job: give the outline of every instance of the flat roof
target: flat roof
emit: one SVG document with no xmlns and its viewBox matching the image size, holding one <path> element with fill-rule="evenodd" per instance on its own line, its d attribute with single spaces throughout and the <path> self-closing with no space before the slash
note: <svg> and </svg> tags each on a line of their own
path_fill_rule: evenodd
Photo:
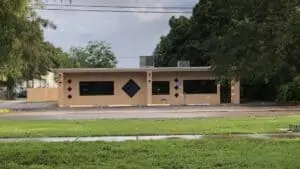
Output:
<svg viewBox="0 0 300 169">
<path fill-rule="evenodd" d="M 52 69 L 56 72 L 63 73 L 97 73 L 116 72 L 149 72 L 147 71 L 156 72 L 188 72 L 207 71 L 212 71 L 212 70 L 210 66 L 206 66 L 208 67 L 163 67 L 145 68 L 70 68 L 56 69 Z"/>
</svg>

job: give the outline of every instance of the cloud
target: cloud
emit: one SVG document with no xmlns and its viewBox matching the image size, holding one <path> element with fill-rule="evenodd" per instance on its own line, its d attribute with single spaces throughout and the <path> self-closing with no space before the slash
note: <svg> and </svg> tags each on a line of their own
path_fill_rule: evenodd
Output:
<svg viewBox="0 0 300 169">
<path fill-rule="evenodd" d="M 115 53 L 118 60 L 118 67 L 138 67 L 139 61 L 139 56 L 144 55 L 151 55 L 155 47 L 159 40 L 160 36 L 165 34 L 169 31 L 168 20 L 174 14 L 159 14 L 117 13 L 85 12 L 48 11 L 39 11 L 38 14 L 45 18 L 53 21 L 58 27 L 56 30 L 46 29 L 44 34 L 46 39 L 55 45 L 62 48 L 67 52 L 71 46 L 85 46 L 89 40 L 104 40 L 111 44 L 113 52 Z M 168 6 L 158 2 L 162 1 L 156 1 L 159 3 L 152 4 L 151 3 L 145 4 L 146 0 L 141 1 L 137 0 L 110 0 L 112 1 L 101 1 L 103 3 L 106 2 L 109 4 L 118 3 L 125 5 L 132 3 L 132 6 L 141 6 L 150 5 L 159 7 L 163 5 Z M 96 5 L 99 1 L 91 0 L 85 0 L 83 4 L 92 4 Z M 82 3 L 83 1 L 73 1 L 73 3 Z"/>
<path fill-rule="evenodd" d="M 139 22 L 149 22 L 161 19 L 163 19 L 164 15 L 163 13 L 135 13 L 136 18 L 137 17 Z M 156 9 L 151 11 L 160 11 L 164 12 L 167 11 L 163 9 L 163 5 L 159 3 L 157 3 L 150 6 L 161 8 L 161 9 Z M 149 9 L 145 8 L 143 8 L 139 11 L 149 11 Z"/>
</svg>

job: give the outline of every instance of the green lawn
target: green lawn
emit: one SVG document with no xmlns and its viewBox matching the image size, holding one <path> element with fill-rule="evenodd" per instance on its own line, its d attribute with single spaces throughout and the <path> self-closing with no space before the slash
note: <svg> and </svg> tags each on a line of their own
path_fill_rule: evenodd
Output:
<svg viewBox="0 0 300 169">
<path fill-rule="evenodd" d="M 0 169 L 96 169 L 174 169 L 268 169 L 295 169 L 300 168 L 300 140 L 258 140 L 234 139 L 230 140 L 218 139 L 212 140 L 185 141 L 181 140 L 128 142 L 122 143 L 105 143 L 101 142 L 85 143 L 12 143 L 0 144 Z"/>
<path fill-rule="evenodd" d="M 251 133 L 274 132 L 280 132 L 279 129 L 288 127 L 289 124 L 300 123 L 300 116 L 287 116 L 283 117 L 254 117 L 232 118 L 197 119 L 155 120 L 104 120 L 82 121 L 32 121 L 0 120 L 0 137 L 29 137 L 52 136 L 90 136 L 113 135 L 141 135 L 156 134 L 154 135 L 163 134 L 216 134 L 239 133 Z"/>
</svg>

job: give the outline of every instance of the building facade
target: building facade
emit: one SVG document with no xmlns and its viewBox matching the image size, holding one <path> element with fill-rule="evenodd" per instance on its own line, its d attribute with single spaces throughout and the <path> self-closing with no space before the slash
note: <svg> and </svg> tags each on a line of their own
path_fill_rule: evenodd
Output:
<svg viewBox="0 0 300 169">
<path fill-rule="evenodd" d="M 55 70 L 59 73 L 59 82 L 58 87 L 59 99 L 59 107 L 87 107 L 110 106 L 116 106 L 171 105 L 213 105 L 220 104 L 220 85 L 216 84 L 214 72 L 208 67 L 190 67 L 186 68 L 180 67 L 175 67 L 173 68 L 127 68 L 119 69 L 115 68 L 101 69 L 59 69 Z M 239 83 L 234 82 L 232 85 L 232 103 L 239 103 Z"/>
</svg>

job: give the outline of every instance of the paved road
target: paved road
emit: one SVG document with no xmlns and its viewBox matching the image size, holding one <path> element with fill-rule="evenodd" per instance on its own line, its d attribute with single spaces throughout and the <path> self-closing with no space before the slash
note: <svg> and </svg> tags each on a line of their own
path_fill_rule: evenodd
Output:
<svg viewBox="0 0 300 169">
<path fill-rule="evenodd" d="M 1 114 L 0 117 L 2 119 L 29 119 L 52 120 L 58 120 L 65 119 L 69 120 L 90 119 L 126 119 L 143 118 L 147 119 L 151 118 L 155 119 L 176 118 L 207 118 L 220 117 L 243 116 L 273 116 L 296 115 L 300 115 L 300 107 L 287 107 L 289 106 L 281 107 L 241 107 L 243 106 L 235 107 L 223 107 L 201 106 L 193 106 L 191 107 L 166 107 L 144 108 L 98 108 L 64 109 L 60 109 L 52 110 L 52 109 L 41 111 L 35 111 L 31 112 L 27 111 L 23 112 L 23 111 L 7 114 Z"/>
<path fill-rule="evenodd" d="M 24 100 L 20 99 L 22 100 L 6 101 L 1 101 L 0 104 L 0 109 L 7 109 L 22 110 L 26 110 L 30 111 L 33 110 L 37 110 L 50 109 L 58 107 L 56 106 L 58 105 L 54 102 L 47 102 L 29 103 L 25 101 L 27 100 Z"/>
<path fill-rule="evenodd" d="M 171 118 L 210 118 L 215 117 L 238 116 L 263 116 L 286 115 L 300 115 L 300 106 L 270 106 L 264 105 L 258 106 L 248 105 L 230 106 L 226 105 L 214 106 L 188 106 L 166 107 L 148 107 L 140 108 L 141 107 L 120 108 L 57 108 L 57 104 L 53 102 L 32 103 L 28 103 L 23 100 L 19 100 L 15 101 L 10 101 L 0 102 L 0 109 L 6 108 L 15 110 L 15 113 L 5 114 L 0 114 L 0 119 L 38 119 L 53 120 L 68 119 L 72 120 L 85 119 L 108 119 L 143 118 L 154 118 L 158 119 Z"/>
<path fill-rule="evenodd" d="M 49 111 L 60 110 L 58 111 L 65 110 L 71 110 L 69 109 L 65 109 L 57 108 L 57 103 L 55 102 L 49 102 L 29 103 L 25 101 L 27 100 L 22 99 L 21 100 L 9 101 L 0 101 L 0 109 L 12 109 L 18 111 Z M 208 106 L 191 106 L 187 107 L 188 109 L 193 108 L 205 108 L 209 107 L 220 108 L 229 108 L 233 107 L 246 108 L 266 108 L 271 107 L 276 105 L 276 107 L 282 107 L 277 104 L 271 103 L 246 103 L 248 104 L 234 105 L 228 105 Z M 153 108 L 155 107 L 147 108 L 148 107 L 142 109 L 149 109 L 154 110 L 156 109 L 160 110 L 165 109 L 169 111 L 170 107 L 159 107 Z M 75 108 L 77 109 L 72 109 L 72 111 L 75 111 L 80 110 L 78 111 L 87 110 L 92 110 L 95 108 L 88 108 L 90 109 L 84 108 Z M 122 110 L 125 108 L 109 108 L 109 110 L 113 109 L 118 110 Z M 172 107 L 171 109 L 176 109 L 179 107 Z M 140 109 L 136 107 L 137 108 L 130 108 L 131 110 L 134 109 Z M 186 107 L 180 107 L 178 108 L 185 109 Z M 101 108 L 101 110 L 105 109 L 106 108 Z"/>
</svg>

